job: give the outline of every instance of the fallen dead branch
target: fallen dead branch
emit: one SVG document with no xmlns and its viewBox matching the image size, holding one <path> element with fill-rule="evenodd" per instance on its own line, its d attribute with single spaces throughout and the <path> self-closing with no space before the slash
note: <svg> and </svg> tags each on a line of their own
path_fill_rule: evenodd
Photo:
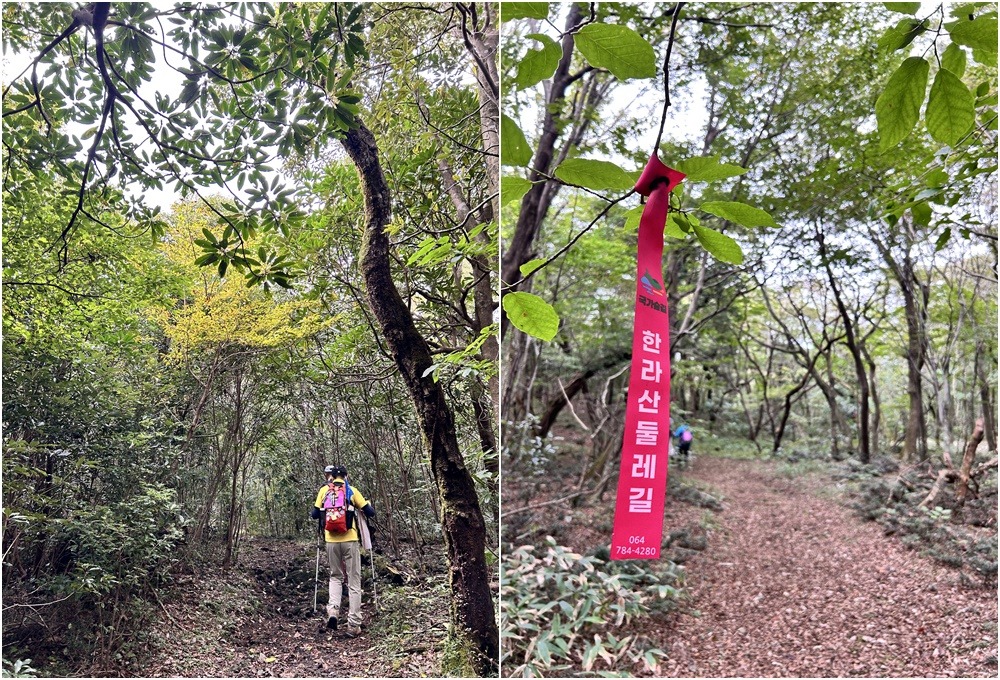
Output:
<svg viewBox="0 0 1000 680">
<path fill-rule="evenodd" d="M 526 506 L 503 511 L 503 517 L 509 517 L 518 514 L 531 511 L 545 507 L 558 504 L 578 497 L 593 492 L 593 488 L 585 488 L 577 491 L 563 497 Z M 595 488 L 601 488 L 599 487 L 611 478 L 612 472 L 602 477 Z"/>
<path fill-rule="evenodd" d="M 956 499 L 956 505 L 963 506 L 970 492 L 970 481 L 974 481 L 975 476 L 991 468 L 996 462 L 995 460 L 984 466 L 978 466 L 974 472 L 972 466 L 974 462 L 976 450 L 984 436 L 984 422 L 982 418 L 976 421 L 974 429 L 967 443 L 963 457 L 961 468 L 957 471 L 952 467 L 950 455 L 943 456 L 946 466 L 938 471 L 935 481 L 928 494 L 918 507 L 931 507 L 947 482 L 957 482 Z M 977 492 L 971 491 L 974 496 Z"/>
<path fill-rule="evenodd" d="M 958 505 L 963 505 L 968 494 L 969 488 L 969 481 L 976 450 L 984 435 L 984 420 L 981 418 L 976 421 L 974 430 L 966 447 L 961 469 L 958 476 L 958 486 L 956 497 Z"/>
</svg>

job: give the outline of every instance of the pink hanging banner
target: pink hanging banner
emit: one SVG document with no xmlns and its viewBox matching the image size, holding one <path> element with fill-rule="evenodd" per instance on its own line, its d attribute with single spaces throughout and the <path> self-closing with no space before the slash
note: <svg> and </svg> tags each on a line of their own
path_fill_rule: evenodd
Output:
<svg viewBox="0 0 1000 680">
<path fill-rule="evenodd" d="M 664 165 L 654 154 L 649 160 L 635 187 L 637 192 L 648 197 L 641 216 L 639 231 L 632 355 L 624 434 L 611 551 L 611 559 L 658 559 L 660 555 L 668 464 L 670 428 L 670 352 L 667 298 L 662 273 L 663 234 L 666 222 L 670 193 L 686 175 Z"/>
</svg>

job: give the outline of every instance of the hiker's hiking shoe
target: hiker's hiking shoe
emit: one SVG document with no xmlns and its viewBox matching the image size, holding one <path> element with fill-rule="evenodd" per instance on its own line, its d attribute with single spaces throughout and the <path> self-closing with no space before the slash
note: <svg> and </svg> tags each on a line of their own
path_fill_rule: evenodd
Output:
<svg viewBox="0 0 1000 680">
<path fill-rule="evenodd" d="M 329 616 L 326 627 L 332 630 L 337 630 L 338 624 L 338 618 L 335 616 Z"/>
<path fill-rule="evenodd" d="M 346 637 L 351 638 L 355 638 L 361 635 L 361 629 L 359 626 L 349 625 L 345 631 Z"/>
</svg>

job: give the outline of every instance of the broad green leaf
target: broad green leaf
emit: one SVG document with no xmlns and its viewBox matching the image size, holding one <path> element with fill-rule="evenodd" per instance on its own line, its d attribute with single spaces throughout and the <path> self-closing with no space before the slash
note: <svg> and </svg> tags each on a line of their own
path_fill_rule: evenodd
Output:
<svg viewBox="0 0 1000 680">
<path fill-rule="evenodd" d="M 910 44 L 917 36 L 927 31 L 929 25 L 927 21 L 922 22 L 914 19 L 903 19 L 898 22 L 895 27 L 888 30 L 880 39 L 877 46 L 887 52 L 892 52 L 903 48 Z"/>
<path fill-rule="evenodd" d="M 551 38 L 542 34 L 530 34 L 526 36 L 542 43 L 541 49 L 531 50 L 524 56 L 518 64 L 517 75 L 515 79 L 515 84 L 518 89 L 527 89 L 544 80 L 551 77 L 557 68 L 562 55 L 562 50 L 559 44 Z"/>
<path fill-rule="evenodd" d="M 627 233 L 632 234 L 637 233 L 640 224 L 640 220 L 644 207 L 641 205 L 630 209 L 625 213 L 626 217 L 624 228 Z"/>
<path fill-rule="evenodd" d="M 549 8 L 549 3 L 545 2 L 499 2 L 502 23 L 503 22 L 516 19 L 547 19 Z"/>
<path fill-rule="evenodd" d="M 924 189 L 917 193 L 913 201 L 920 201 L 934 199 L 939 199 L 934 201 L 940 203 L 940 196 L 942 192 L 941 188 L 937 187 L 938 188 L 932 188 Z M 903 214 L 900 210 L 899 215 Z"/>
<path fill-rule="evenodd" d="M 924 179 L 924 183 L 929 187 L 940 187 L 946 184 L 949 180 L 948 174 L 944 169 L 938 168 L 929 172 Z"/>
<path fill-rule="evenodd" d="M 883 5 L 888 9 L 892 11 L 912 15 L 919 11 L 921 4 L 920 2 L 884 2 Z"/>
<path fill-rule="evenodd" d="M 200 89 L 197 81 L 189 81 L 183 88 L 179 98 L 184 104 L 191 104 L 198 98 Z"/>
<path fill-rule="evenodd" d="M 998 51 L 998 21 L 996 17 L 986 17 L 968 21 L 962 21 L 951 29 L 950 35 L 953 42 L 964 45 L 996 55 Z"/>
<path fill-rule="evenodd" d="M 512 324 L 525 333 L 532 336 L 548 342 L 554 338 L 559 328 L 559 317 L 552 306 L 534 294 L 523 292 L 513 292 L 504 296 L 502 305 Z"/>
<path fill-rule="evenodd" d="M 884 151 L 893 147 L 910 134 L 919 117 L 920 108 L 924 99 L 930 63 L 920 57 L 910 57 L 904 61 L 890 77 L 885 90 L 876 102 L 875 109 L 880 140 L 880 150 Z"/>
<path fill-rule="evenodd" d="M 665 235 L 672 238 L 682 240 L 686 240 L 688 235 L 692 228 L 686 217 L 682 213 L 671 212 L 668 217 L 664 232 Z"/>
<path fill-rule="evenodd" d="M 506 115 L 501 115 L 501 162 L 506 165 L 521 166 L 526 167 L 530 162 L 534 152 L 528 144 L 524 134 L 520 129 L 515 121 Z"/>
<path fill-rule="evenodd" d="M 451 257 L 454 251 L 453 244 L 445 238 L 439 243 L 429 251 L 425 253 L 415 261 L 417 265 L 424 266 L 433 266 L 441 263 Z"/>
<path fill-rule="evenodd" d="M 779 226 L 767 212 L 759 208 L 738 202 L 730 202 L 717 201 L 703 203 L 699 209 L 745 227 L 771 227 L 778 228 Z"/>
<path fill-rule="evenodd" d="M 539 258 L 528 261 L 519 267 L 522 277 L 526 277 L 543 265 L 547 260 Z"/>
<path fill-rule="evenodd" d="M 965 50 L 956 43 L 952 42 L 945 50 L 941 57 L 941 67 L 950 71 L 960 78 L 963 76 L 966 68 L 967 58 Z"/>
<path fill-rule="evenodd" d="M 684 173 L 688 182 L 711 181 L 725 179 L 745 174 L 748 170 L 737 165 L 721 163 L 718 156 L 707 156 L 703 157 L 694 157 L 680 161 L 675 164 L 676 169 Z"/>
<path fill-rule="evenodd" d="M 668 215 L 664 230 L 664 235 L 676 239 L 685 240 L 692 227 L 684 214 L 672 210 Z M 640 225 L 640 221 L 644 206 L 640 205 L 627 211 L 626 218 L 625 229 L 627 233 L 636 233 Z"/>
<path fill-rule="evenodd" d="M 606 161 L 575 158 L 565 160 L 555 171 L 553 175 L 567 183 L 595 190 L 628 190 L 634 186 L 635 178 L 630 175 L 616 164 Z"/>
<path fill-rule="evenodd" d="M 949 12 L 951 16 L 961 18 L 966 18 L 970 15 L 974 14 L 983 3 L 972 2 L 949 6 Z"/>
<path fill-rule="evenodd" d="M 413 265 L 427 255 L 437 244 L 437 239 L 434 237 L 426 237 L 420 244 L 417 250 L 407 259 L 407 265 Z"/>
<path fill-rule="evenodd" d="M 943 67 L 937 73 L 931 88 L 925 115 L 928 132 L 935 140 L 954 147 L 972 127 L 975 122 L 975 98 L 958 76 Z"/>
<path fill-rule="evenodd" d="M 998 54 L 996 50 L 991 51 L 975 48 L 972 52 L 973 59 L 977 62 L 986 66 L 996 68 L 998 63 Z"/>
<path fill-rule="evenodd" d="M 947 244 L 951 237 L 951 226 L 945 228 L 936 241 L 935 248 L 935 252 L 942 250 Z"/>
<path fill-rule="evenodd" d="M 736 265 L 742 264 L 744 259 L 742 250 L 735 240 L 728 236 L 717 231 L 698 225 L 691 225 L 700 243 L 711 255 L 720 261 Z"/>
<path fill-rule="evenodd" d="M 591 66 L 607 69 L 620 80 L 626 80 L 632 78 L 650 78 L 656 75 L 655 53 L 651 45 L 635 31 L 625 26 L 615 24 L 594 23 L 584 26 L 575 36 L 575 43 L 580 52 Z"/>
<path fill-rule="evenodd" d="M 213 264 L 219 260 L 220 256 L 218 253 L 213 252 L 213 253 L 204 254 L 195 260 L 195 266 L 205 266 L 211 264 Z"/>
<path fill-rule="evenodd" d="M 515 176 L 503 176 L 500 182 L 501 204 L 505 205 L 512 202 L 521 200 L 526 193 L 530 190 L 532 184 L 529 180 Z"/>
<path fill-rule="evenodd" d="M 932 216 L 932 211 L 930 205 L 924 201 L 911 206 L 911 213 L 916 224 L 924 226 L 929 226 Z"/>
</svg>

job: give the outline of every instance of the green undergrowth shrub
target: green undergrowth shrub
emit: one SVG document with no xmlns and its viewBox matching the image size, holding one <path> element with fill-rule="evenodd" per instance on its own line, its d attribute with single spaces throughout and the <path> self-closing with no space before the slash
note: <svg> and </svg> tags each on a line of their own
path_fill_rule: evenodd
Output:
<svg viewBox="0 0 1000 680">
<path fill-rule="evenodd" d="M 536 677 L 560 675 L 606 675 L 633 670 L 657 673 L 659 660 L 667 656 L 662 650 L 652 647 L 646 637 L 631 631 L 630 624 L 644 617 L 664 615 L 675 607 L 681 595 L 681 573 L 670 560 L 646 563 L 631 561 L 611 562 L 597 555 L 581 555 L 549 538 L 543 546 L 520 546 L 506 553 L 501 583 L 501 664 L 512 677 Z"/>
<path fill-rule="evenodd" d="M 775 469 L 775 473 L 778 477 L 793 480 L 809 475 L 823 474 L 829 471 L 829 463 L 821 460 L 811 459 L 799 459 L 793 462 L 782 461 L 778 463 Z"/>
<path fill-rule="evenodd" d="M 673 475 L 668 478 L 668 494 L 682 502 L 716 511 L 722 511 L 721 495 L 717 490 L 710 488 L 698 480 L 681 480 L 679 475 Z"/>
<path fill-rule="evenodd" d="M 823 463 L 831 461 L 831 455 L 829 451 L 829 446 L 821 442 L 813 442 L 809 440 L 802 440 L 793 442 L 774 451 L 767 450 L 767 458 L 781 463 L 793 465 L 805 463 Z"/>
<path fill-rule="evenodd" d="M 12 661 L 5 658 L 2 661 L 2 674 L 0 677 L 7 678 L 32 678 L 37 677 L 38 671 L 31 666 L 32 659 L 19 659 Z"/>
<path fill-rule="evenodd" d="M 546 464 L 558 453 L 550 437 L 542 438 L 536 435 L 535 430 L 541 420 L 535 415 L 530 413 L 525 420 L 516 422 L 506 421 L 504 425 L 502 441 L 503 445 L 502 458 L 509 467 L 515 468 L 527 476 L 542 476 L 547 474 Z"/>
<path fill-rule="evenodd" d="M 864 463 L 853 457 L 835 464 L 832 470 L 832 475 L 834 479 L 846 481 L 858 481 L 877 478 L 883 478 L 899 471 L 899 462 L 887 456 L 877 456 L 868 463 Z"/>
<path fill-rule="evenodd" d="M 162 588 L 168 583 L 185 523 L 172 490 L 158 483 L 142 482 L 116 492 L 117 499 L 91 500 L 80 488 L 96 473 L 94 463 L 80 462 L 70 475 L 46 477 L 43 472 L 24 464 L 16 442 L 7 444 L 4 461 L 5 479 L 3 593 L 4 604 L 12 607 L 5 615 L 4 641 L 34 659 L 32 666 L 44 675 L 117 673 L 129 668 L 143 646 L 156 589 Z M 23 675 L 29 667 L 16 671 Z"/>
<path fill-rule="evenodd" d="M 953 524 L 953 513 L 951 509 L 936 506 L 932 508 L 920 507 L 915 509 L 903 507 L 887 507 L 875 513 L 875 520 L 884 527 L 887 534 L 898 535 L 903 543 L 924 555 L 954 568 L 961 569 L 965 580 L 970 584 L 990 586 L 997 583 L 998 556 L 996 535 L 979 537 L 962 530 L 961 526 Z"/>
<path fill-rule="evenodd" d="M 980 483 L 979 498 L 970 500 L 964 507 L 957 507 L 954 502 L 952 484 L 946 485 L 933 508 L 920 506 L 928 494 L 933 480 L 933 475 L 921 468 L 910 468 L 897 475 L 893 466 L 878 460 L 869 465 L 844 466 L 838 478 L 848 481 L 853 488 L 851 506 L 862 518 L 879 523 L 887 535 L 895 536 L 905 545 L 924 555 L 961 571 L 963 581 L 970 585 L 994 586 L 997 582 L 998 558 L 996 526 L 996 473 L 991 473 Z M 971 526 L 986 527 L 991 531 L 975 530 Z"/>
<path fill-rule="evenodd" d="M 762 455 L 753 444 L 744 436 L 731 436 L 724 433 L 717 432 L 707 425 L 703 426 L 693 424 L 694 439 L 691 451 L 695 456 L 702 455 L 711 455 L 736 459 L 759 459 Z"/>
</svg>

